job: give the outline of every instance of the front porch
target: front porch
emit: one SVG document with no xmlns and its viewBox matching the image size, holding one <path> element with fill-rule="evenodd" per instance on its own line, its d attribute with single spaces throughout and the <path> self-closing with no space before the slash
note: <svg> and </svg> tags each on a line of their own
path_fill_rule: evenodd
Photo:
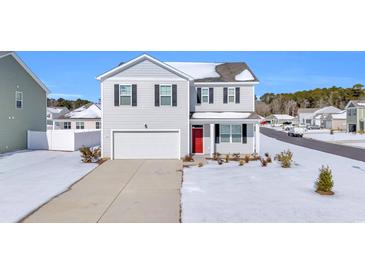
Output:
<svg viewBox="0 0 365 274">
<path fill-rule="evenodd" d="M 190 153 L 197 156 L 212 157 L 214 153 L 227 154 L 231 154 L 235 153 L 246 154 L 259 153 L 259 121 L 253 117 L 251 113 L 224 113 L 225 115 L 214 113 L 195 113 L 191 116 L 190 123 Z"/>
</svg>

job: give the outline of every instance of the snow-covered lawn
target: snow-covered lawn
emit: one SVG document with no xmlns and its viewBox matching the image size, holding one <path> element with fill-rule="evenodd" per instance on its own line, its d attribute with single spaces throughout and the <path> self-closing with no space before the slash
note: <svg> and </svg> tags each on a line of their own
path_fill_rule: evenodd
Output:
<svg viewBox="0 0 365 274">
<path fill-rule="evenodd" d="M 282 142 L 265 136 L 261 134 L 261 153 L 269 152 L 272 156 L 286 149 L 290 149 L 294 154 L 293 158 L 295 162 L 292 168 L 287 169 L 281 168 L 279 164 L 275 162 L 266 167 L 261 167 L 260 162 L 251 162 L 243 166 L 238 166 L 238 162 L 232 162 L 219 166 L 214 161 L 200 168 L 192 167 L 184 169 L 184 180 L 182 190 L 182 222 L 189 222 L 365 222 L 365 163 Z M 318 170 L 323 165 L 329 165 L 333 172 L 335 196 L 322 196 L 314 192 L 314 183 L 318 175 Z"/>
<path fill-rule="evenodd" d="M 306 133 L 304 136 L 304 137 L 324 141 L 334 142 L 339 141 L 359 140 L 363 140 L 365 143 L 365 134 L 359 134 L 340 132 L 335 132 L 334 134 L 330 134 L 329 132 L 325 133 Z"/>
<path fill-rule="evenodd" d="M 0 222 L 16 222 L 58 194 L 64 192 L 68 187 L 96 167 L 98 164 L 85 164 L 80 161 L 80 152 L 32 151 L 19 151 L 14 153 L 0 154 Z"/>
</svg>

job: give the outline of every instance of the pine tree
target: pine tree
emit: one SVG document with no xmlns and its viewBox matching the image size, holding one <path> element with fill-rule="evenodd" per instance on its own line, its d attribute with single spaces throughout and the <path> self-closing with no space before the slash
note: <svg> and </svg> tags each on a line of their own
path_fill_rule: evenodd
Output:
<svg viewBox="0 0 365 274">
<path fill-rule="evenodd" d="M 332 176 L 332 172 L 330 168 L 328 166 L 326 167 L 322 166 L 321 170 L 320 168 L 320 173 L 318 178 L 316 182 L 316 191 L 327 192 L 331 192 L 334 184 Z"/>
</svg>

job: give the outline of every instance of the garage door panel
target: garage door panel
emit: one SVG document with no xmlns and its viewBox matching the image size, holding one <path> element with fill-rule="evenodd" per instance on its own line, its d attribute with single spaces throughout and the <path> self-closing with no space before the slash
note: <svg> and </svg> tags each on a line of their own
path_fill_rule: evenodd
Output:
<svg viewBox="0 0 365 274">
<path fill-rule="evenodd" d="M 113 141 L 114 159 L 174 159 L 179 158 L 179 131 L 115 131 L 113 137 Z"/>
</svg>

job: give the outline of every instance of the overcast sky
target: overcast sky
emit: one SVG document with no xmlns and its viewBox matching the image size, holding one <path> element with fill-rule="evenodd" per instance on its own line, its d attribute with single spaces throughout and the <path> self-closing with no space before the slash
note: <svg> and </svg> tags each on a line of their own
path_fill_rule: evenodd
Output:
<svg viewBox="0 0 365 274">
<path fill-rule="evenodd" d="M 335 86 L 350 87 L 357 83 L 365 84 L 365 52 L 210 52 L 145 52 L 162 61 L 186 61 L 209 62 L 246 62 L 256 75 L 260 82 L 256 89 L 256 93 L 259 97 L 266 92 L 279 93 L 310 89 L 318 87 L 328 87 Z M 100 90 L 99 83 L 95 78 L 102 73 L 115 67 L 121 62 L 127 61 L 143 53 L 142 52 L 44 52 L 16 52 L 31 69 L 48 87 L 51 91 L 50 97 L 57 98 L 61 97 L 69 99 L 81 98 L 96 101 L 100 98 Z"/>
</svg>

